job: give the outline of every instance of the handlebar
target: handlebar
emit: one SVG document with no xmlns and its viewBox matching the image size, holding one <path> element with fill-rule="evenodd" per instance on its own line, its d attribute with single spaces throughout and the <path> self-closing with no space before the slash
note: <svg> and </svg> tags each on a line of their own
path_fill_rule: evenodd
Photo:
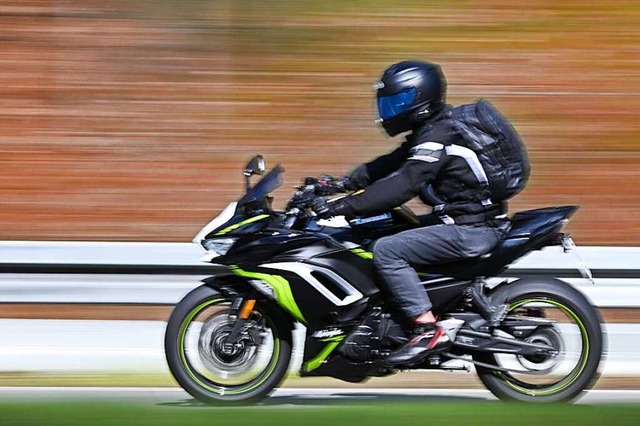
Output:
<svg viewBox="0 0 640 426">
<path fill-rule="evenodd" d="M 330 176 L 325 175 L 318 179 L 311 177 L 306 177 L 304 185 L 297 187 L 297 190 L 289 203 L 290 207 L 308 207 L 313 200 L 317 197 L 322 197 L 329 196 L 341 193 L 345 193 L 350 191 L 345 187 L 346 178 L 336 179 Z"/>
<path fill-rule="evenodd" d="M 334 178 L 328 175 L 323 175 L 318 179 L 311 177 L 305 178 L 305 187 L 313 186 L 314 193 L 319 196 L 325 196 L 348 192 L 347 185 L 347 178 Z"/>
<path fill-rule="evenodd" d="M 314 217 L 315 215 L 310 209 L 314 200 L 318 197 L 322 197 L 349 192 L 345 186 L 346 178 L 341 178 L 337 179 L 327 175 L 323 175 L 319 179 L 312 177 L 305 178 L 303 185 L 296 187 L 296 191 L 287 205 L 285 222 L 284 225 L 287 229 L 291 228 L 299 217 Z"/>
</svg>

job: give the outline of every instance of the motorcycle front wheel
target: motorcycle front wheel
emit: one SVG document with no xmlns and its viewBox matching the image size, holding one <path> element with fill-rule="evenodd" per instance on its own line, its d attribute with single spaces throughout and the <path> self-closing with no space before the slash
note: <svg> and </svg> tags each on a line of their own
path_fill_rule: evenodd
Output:
<svg viewBox="0 0 640 426">
<path fill-rule="evenodd" d="M 202 286 L 189 293 L 175 308 L 168 322 L 165 337 L 165 354 L 172 375 L 182 388 L 200 401 L 211 404 L 238 404 L 254 402 L 263 398 L 281 383 L 287 371 L 292 351 L 292 338 L 291 325 L 284 314 L 275 307 L 256 305 L 240 338 L 234 343 L 227 342 L 225 338 L 233 329 L 234 319 L 228 315 L 232 299 L 221 295 L 209 287 Z"/>
<path fill-rule="evenodd" d="M 507 319 L 512 321 L 520 316 L 545 318 L 550 321 L 550 325 L 538 329 L 524 340 L 528 342 L 553 346 L 558 354 L 529 356 L 484 353 L 474 356 L 474 360 L 512 370 L 508 372 L 477 366 L 476 370 L 481 381 L 499 399 L 542 403 L 570 401 L 576 399 L 593 386 L 597 380 L 604 346 L 604 337 L 599 314 L 586 297 L 570 285 L 559 280 L 550 279 L 537 282 L 525 280 L 521 283 L 514 283 L 505 302 L 508 306 Z"/>
</svg>

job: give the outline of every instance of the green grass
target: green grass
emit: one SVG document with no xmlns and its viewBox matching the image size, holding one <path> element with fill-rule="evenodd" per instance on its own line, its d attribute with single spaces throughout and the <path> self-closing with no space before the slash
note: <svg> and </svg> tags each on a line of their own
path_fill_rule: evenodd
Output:
<svg viewBox="0 0 640 426">
<path fill-rule="evenodd" d="M 368 426 L 387 425 L 441 425 L 505 425 L 520 424 L 530 426 L 568 426 L 637 425 L 640 418 L 640 406 L 625 405 L 619 406 L 583 406 L 559 405 L 543 406 L 497 403 L 454 403 L 428 399 L 422 403 L 393 402 L 388 400 L 383 403 L 372 401 L 360 400 L 357 405 L 341 405 L 327 406 L 324 400 L 322 406 L 314 405 L 293 406 L 289 404 L 244 408 L 211 408 L 200 406 L 151 406 L 111 403 L 83 403 L 79 402 L 53 403 L 36 402 L 30 403 L 0 403 L 0 425 L 70 425 L 121 425 L 151 425 L 155 426 L 172 425 L 253 425 L 319 425 L 364 425 Z"/>
</svg>

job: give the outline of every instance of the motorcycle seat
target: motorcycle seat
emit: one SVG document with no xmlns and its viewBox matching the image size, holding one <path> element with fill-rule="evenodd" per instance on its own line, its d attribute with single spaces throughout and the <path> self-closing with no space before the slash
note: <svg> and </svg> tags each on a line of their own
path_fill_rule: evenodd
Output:
<svg viewBox="0 0 640 426">
<path fill-rule="evenodd" d="M 488 277 L 497 275 L 504 270 L 514 261 L 533 250 L 539 249 L 549 244 L 551 239 L 555 239 L 558 231 L 564 226 L 564 221 L 577 210 L 577 206 L 563 206 L 524 211 L 516 213 L 511 220 L 511 227 L 506 235 L 491 252 L 480 256 L 432 266 L 418 271 L 424 278 L 449 277 L 460 279 L 474 279 L 478 277 Z"/>
</svg>

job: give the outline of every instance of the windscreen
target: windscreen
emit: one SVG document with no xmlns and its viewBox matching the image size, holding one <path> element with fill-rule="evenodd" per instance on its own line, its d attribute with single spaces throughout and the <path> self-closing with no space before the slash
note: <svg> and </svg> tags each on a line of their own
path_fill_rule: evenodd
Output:
<svg viewBox="0 0 640 426">
<path fill-rule="evenodd" d="M 238 205 L 240 206 L 255 201 L 264 199 L 269 194 L 284 184 L 282 177 L 285 170 L 282 166 L 278 165 L 267 174 L 243 197 L 239 200 Z"/>
</svg>

